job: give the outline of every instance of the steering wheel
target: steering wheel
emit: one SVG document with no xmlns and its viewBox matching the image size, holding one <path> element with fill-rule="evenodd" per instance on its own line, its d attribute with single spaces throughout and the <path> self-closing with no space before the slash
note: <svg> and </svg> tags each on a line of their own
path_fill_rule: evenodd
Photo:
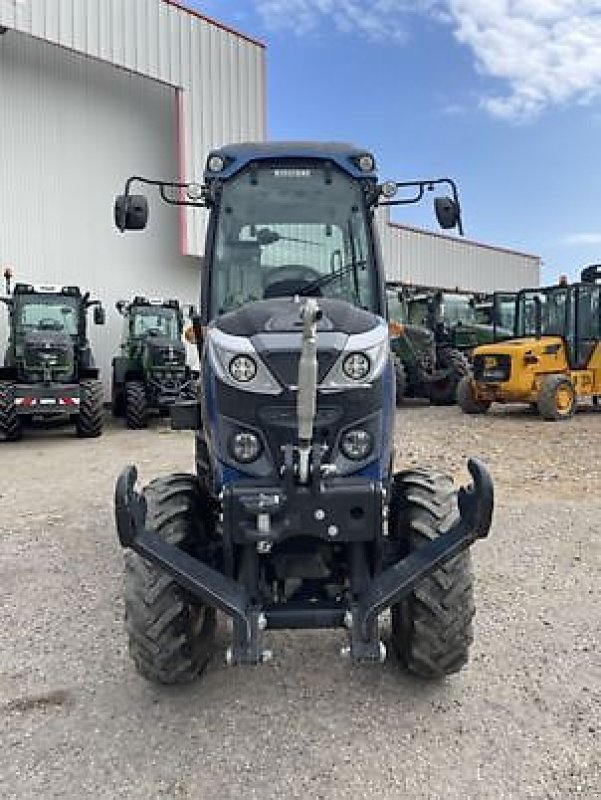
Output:
<svg viewBox="0 0 601 800">
<path fill-rule="evenodd" d="M 61 331 L 65 329 L 61 322 L 53 318 L 43 318 L 38 321 L 37 326 L 39 330 L 48 331 Z"/>
<path fill-rule="evenodd" d="M 322 277 L 321 273 L 314 269 L 303 265 L 286 265 L 270 270 L 264 279 L 264 291 L 263 295 L 264 299 L 291 296 Z M 313 296 L 321 296 L 321 290 L 317 286 Z"/>
<path fill-rule="evenodd" d="M 162 335 L 162 333 L 161 329 L 154 327 L 156 328 L 151 328 L 147 329 L 146 334 L 149 336 L 154 337 L 158 337 Z"/>
</svg>

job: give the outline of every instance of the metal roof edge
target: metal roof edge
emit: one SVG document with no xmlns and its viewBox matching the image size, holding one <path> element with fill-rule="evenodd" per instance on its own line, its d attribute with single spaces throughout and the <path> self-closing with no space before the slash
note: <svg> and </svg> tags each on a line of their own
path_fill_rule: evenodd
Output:
<svg viewBox="0 0 601 800">
<path fill-rule="evenodd" d="M 238 30 L 215 19 L 202 12 L 192 8 L 185 3 L 184 0 L 162 0 L 165 4 L 174 6 L 187 13 L 213 25 L 222 30 L 232 34 L 249 42 L 263 49 L 266 49 L 266 43 Z"/>
<path fill-rule="evenodd" d="M 453 241 L 462 244 L 466 244 L 498 252 L 524 257 L 541 262 L 542 258 L 541 256 L 508 248 L 484 243 L 462 237 L 453 237 L 434 231 L 391 221 L 388 223 L 390 227 L 435 237 L 448 241 Z"/>
</svg>

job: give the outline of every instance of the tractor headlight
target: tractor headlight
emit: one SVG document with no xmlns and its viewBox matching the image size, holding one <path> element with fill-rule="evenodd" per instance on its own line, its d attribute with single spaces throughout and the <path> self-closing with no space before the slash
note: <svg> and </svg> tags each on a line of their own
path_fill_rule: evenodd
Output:
<svg viewBox="0 0 601 800">
<path fill-rule="evenodd" d="M 247 355 L 237 355 L 229 362 L 229 371 L 232 377 L 237 381 L 241 383 L 247 383 L 253 380 L 257 374 L 257 364 L 251 356 Z"/>
<path fill-rule="evenodd" d="M 261 453 L 262 448 L 260 439 L 257 435 L 251 432 L 239 432 L 232 436 L 230 442 L 230 452 L 233 458 L 240 463 L 245 464 L 249 464 L 257 460 Z"/>
<path fill-rule="evenodd" d="M 373 448 L 373 440 L 372 436 L 367 430 L 359 429 L 354 429 L 345 433 L 340 440 L 340 448 L 344 456 L 350 460 L 355 461 L 363 461 L 369 456 Z"/>
<path fill-rule="evenodd" d="M 353 334 L 348 337 L 343 352 L 329 371 L 319 386 L 320 390 L 331 391 L 365 388 L 380 377 L 389 362 L 390 351 L 388 325 L 382 319 L 379 324 L 370 330 L 360 334 Z"/>
<path fill-rule="evenodd" d="M 281 386 L 273 376 L 258 354 L 249 338 L 227 334 L 216 328 L 209 327 L 207 337 L 207 348 L 209 364 L 214 372 L 221 381 L 236 389 L 260 394 L 279 395 L 283 391 Z"/>
<path fill-rule="evenodd" d="M 370 371 L 371 367 L 370 360 L 366 354 L 359 352 L 349 354 L 345 357 L 342 366 L 344 374 L 349 378 L 355 381 L 362 381 L 366 379 Z"/>
</svg>

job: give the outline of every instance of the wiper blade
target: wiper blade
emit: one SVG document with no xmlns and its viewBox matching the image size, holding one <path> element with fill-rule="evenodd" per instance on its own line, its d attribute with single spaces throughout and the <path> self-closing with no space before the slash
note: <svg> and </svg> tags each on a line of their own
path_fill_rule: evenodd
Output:
<svg viewBox="0 0 601 800">
<path fill-rule="evenodd" d="M 301 288 L 296 294 L 303 296 L 310 293 L 316 289 L 318 289 L 345 275 L 359 266 L 366 266 L 366 260 L 360 260 L 362 261 L 351 262 L 345 265 L 336 271 L 323 275 Z"/>
</svg>

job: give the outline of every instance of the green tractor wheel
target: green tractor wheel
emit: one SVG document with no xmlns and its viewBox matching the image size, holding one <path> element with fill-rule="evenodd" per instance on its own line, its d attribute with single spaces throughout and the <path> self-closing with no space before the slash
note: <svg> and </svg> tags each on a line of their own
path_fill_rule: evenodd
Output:
<svg viewBox="0 0 601 800">
<path fill-rule="evenodd" d="M 438 355 L 438 368 L 449 370 L 447 376 L 441 380 L 430 384 L 430 400 L 433 405 L 444 406 L 454 405 L 457 401 L 457 388 L 463 377 L 469 375 L 469 363 L 464 355 L 458 350 L 451 348 L 443 348 Z"/>
<path fill-rule="evenodd" d="M 7 441 L 16 441 L 21 438 L 22 432 L 21 424 L 18 417 L 15 400 L 14 387 L 13 383 L 0 383 L 0 439 Z"/>
<path fill-rule="evenodd" d="M 475 396 L 473 383 L 470 375 L 466 375 L 461 380 L 457 388 L 457 402 L 463 412 L 470 415 L 481 414 L 485 414 L 489 409 L 491 405 L 491 401 L 481 400 Z"/>
<path fill-rule="evenodd" d="M 129 381 L 126 383 L 125 404 L 125 417 L 128 428 L 133 429 L 142 429 L 147 427 L 148 421 L 148 406 L 145 387 L 140 381 Z"/>
<path fill-rule="evenodd" d="M 94 438 L 98 437 L 102 434 L 103 424 L 103 389 L 101 381 L 97 380 L 87 380 L 81 382 L 81 388 L 80 411 L 76 418 L 76 427 L 77 435 L 81 438 Z"/>
<path fill-rule="evenodd" d="M 406 394 L 408 381 L 405 368 L 401 360 L 395 356 L 394 359 L 395 384 L 396 390 L 396 406 L 400 407 L 403 403 Z"/>
</svg>

